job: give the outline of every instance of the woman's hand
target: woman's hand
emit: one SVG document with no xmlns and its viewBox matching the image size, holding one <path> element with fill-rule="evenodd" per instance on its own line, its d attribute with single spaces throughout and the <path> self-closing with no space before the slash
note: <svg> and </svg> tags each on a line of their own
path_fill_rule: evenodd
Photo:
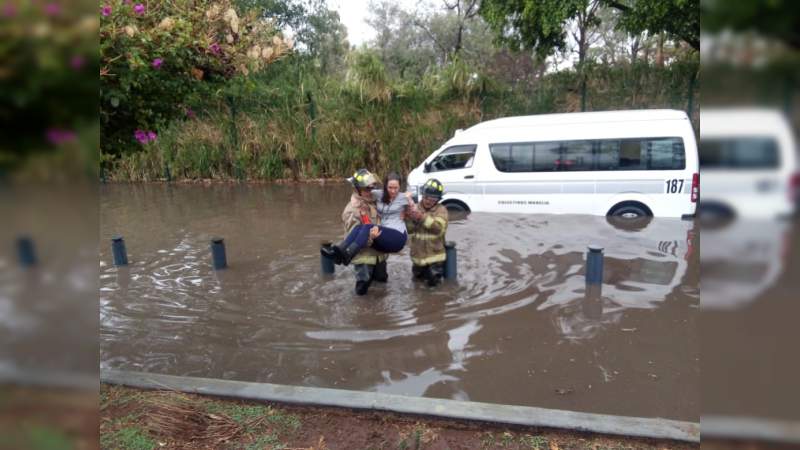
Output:
<svg viewBox="0 0 800 450">
<path fill-rule="evenodd" d="M 377 226 L 373 226 L 370 230 L 369 236 L 370 234 L 370 239 L 373 240 L 380 236 L 381 232 L 380 228 Z"/>
<path fill-rule="evenodd" d="M 360 215 L 364 216 L 369 216 L 369 213 L 370 211 L 368 207 L 362 205 L 359 209 L 359 211 Z"/>
</svg>

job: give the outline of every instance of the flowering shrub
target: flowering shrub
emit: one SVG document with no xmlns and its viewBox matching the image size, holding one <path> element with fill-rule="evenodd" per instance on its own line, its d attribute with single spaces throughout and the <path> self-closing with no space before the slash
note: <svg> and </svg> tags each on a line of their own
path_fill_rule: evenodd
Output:
<svg viewBox="0 0 800 450">
<path fill-rule="evenodd" d="M 102 123 L 102 144 L 104 153 L 117 154 L 155 140 L 155 131 L 142 131 L 162 128 L 173 118 L 186 116 L 187 107 L 195 96 L 211 94 L 222 84 L 235 77 L 245 77 L 264 68 L 290 51 L 291 42 L 277 34 L 270 22 L 258 17 L 255 11 L 241 15 L 232 5 L 231 0 L 173 0 L 169 2 L 132 2 L 128 0 L 108 0 L 100 3 L 100 115 Z"/>
<path fill-rule="evenodd" d="M 99 154 L 93 132 L 96 136 L 97 106 L 97 37 L 100 21 L 93 8 L 79 2 L 67 2 L 63 0 L 0 0 L 0 124 L 2 131 L 0 142 L 0 178 L 17 171 L 36 172 L 36 178 L 48 178 L 50 174 L 69 173 L 82 175 L 95 165 Z M 70 165 L 56 165 L 56 169 L 49 173 L 44 160 L 55 154 L 69 151 L 70 158 L 63 158 Z M 29 165 L 35 158 L 37 166 L 35 171 Z"/>
</svg>

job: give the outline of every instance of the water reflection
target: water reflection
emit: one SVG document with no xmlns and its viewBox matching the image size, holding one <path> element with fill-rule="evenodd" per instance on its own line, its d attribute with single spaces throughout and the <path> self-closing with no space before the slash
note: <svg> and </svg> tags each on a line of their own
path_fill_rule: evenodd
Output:
<svg viewBox="0 0 800 450">
<path fill-rule="evenodd" d="M 389 283 L 374 285 L 366 297 L 353 296 L 353 274 L 341 267 L 327 280 L 319 272 L 319 243 L 340 233 L 339 213 L 348 197 L 347 186 L 143 186 L 106 186 L 101 197 L 101 236 L 125 235 L 131 266 L 121 270 L 111 265 L 110 244 L 101 247 L 101 367 L 145 371 L 529 405 L 628 415 L 697 419 L 697 347 L 693 327 L 698 296 L 698 268 L 692 222 L 659 219 L 632 230 L 619 227 L 601 217 L 473 214 L 451 221 L 447 239 L 458 242 L 459 279 L 434 289 L 412 282 L 408 251 L 389 258 Z M 600 297 L 587 297 L 584 274 L 586 245 L 605 246 L 605 280 Z M 211 236 L 225 237 L 230 269 L 213 272 L 207 244 Z"/>
<path fill-rule="evenodd" d="M 800 400 L 796 382 L 800 375 L 800 362 L 796 357 L 796 346 L 800 336 L 796 323 L 800 308 L 797 302 L 797 293 L 800 289 L 800 259 L 800 246 L 797 241 L 798 223 L 778 220 L 739 219 L 719 228 L 702 231 L 701 250 L 701 269 L 703 276 L 701 307 L 703 369 L 702 376 L 703 428 L 711 436 L 753 438 L 758 437 L 787 442 L 796 440 L 800 414 L 797 404 Z"/>
</svg>

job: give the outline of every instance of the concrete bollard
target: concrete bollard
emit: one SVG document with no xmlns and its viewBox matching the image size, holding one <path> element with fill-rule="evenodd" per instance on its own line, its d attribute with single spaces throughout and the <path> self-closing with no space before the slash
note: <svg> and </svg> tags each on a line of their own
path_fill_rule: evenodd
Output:
<svg viewBox="0 0 800 450">
<path fill-rule="evenodd" d="M 220 237 L 212 238 L 211 243 L 212 261 L 214 270 L 219 270 L 223 269 L 227 267 L 226 251 L 225 250 L 224 239 Z"/>
<path fill-rule="evenodd" d="M 335 265 L 333 259 L 325 254 L 321 253 L 321 260 L 320 258 L 321 266 L 321 270 L 322 274 L 327 275 L 333 275 L 335 272 Z M 331 248 L 333 244 L 330 242 L 326 242 L 322 244 L 322 247 L 327 248 Z"/>
<path fill-rule="evenodd" d="M 446 257 L 444 274 L 444 278 L 449 280 L 453 280 L 457 279 L 457 256 L 456 243 L 452 241 L 448 241 L 445 243 Z"/>
<path fill-rule="evenodd" d="M 112 237 L 112 251 L 114 263 L 115 266 L 123 266 L 128 264 L 127 254 L 124 240 L 122 236 L 117 235 L 117 236 Z"/>
<path fill-rule="evenodd" d="M 596 245 L 589 245 L 587 254 L 586 273 L 585 277 L 587 287 L 591 285 L 602 285 L 603 279 L 603 248 Z"/>
<path fill-rule="evenodd" d="M 27 268 L 36 265 L 37 261 L 33 241 L 31 237 L 27 236 L 20 236 L 17 240 L 17 247 L 18 259 L 21 266 Z"/>
</svg>

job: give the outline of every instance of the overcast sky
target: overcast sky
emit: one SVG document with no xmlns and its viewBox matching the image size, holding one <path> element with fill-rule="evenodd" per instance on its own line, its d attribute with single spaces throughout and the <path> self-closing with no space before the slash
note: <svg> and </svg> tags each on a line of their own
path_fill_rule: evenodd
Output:
<svg viewBox="0 0 800 450">
<path fill-rule="evenodd" d="M 368 15 L 368 8 L 369 0 L 328 0 L 329 9 L 339 12 L 341 22 L 346 26 L 348 34 L 348 40 L 350 44 L 358 46 L 374 37 L 374 31 L 365 21 Z M 395 2 L 405 9 L 413 9 L 419 0 L 395 0 Z"/>
</svg>

